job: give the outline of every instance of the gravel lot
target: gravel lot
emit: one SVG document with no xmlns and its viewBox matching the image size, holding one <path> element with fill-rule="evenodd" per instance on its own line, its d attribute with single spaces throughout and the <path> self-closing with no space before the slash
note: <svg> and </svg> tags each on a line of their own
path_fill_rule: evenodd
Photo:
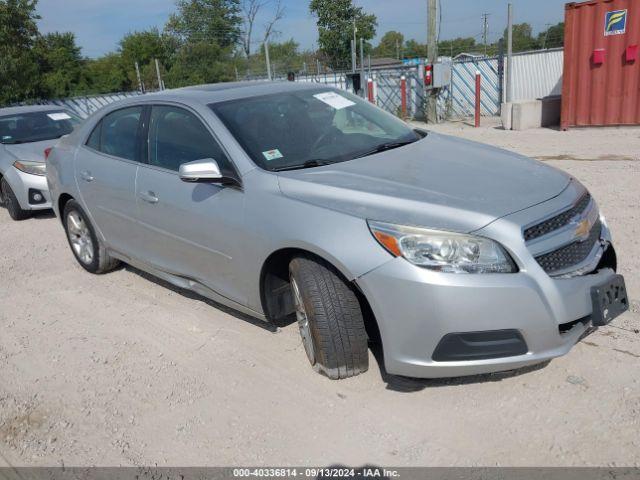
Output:
<svg viewBox="0 0 640 480">
<path fill-rule="evenodd" d="M 504 132 L 491 124 L 476 131 L 463 124 L 445 124 L 436 130 L 490 143 L 543 159 L 575 175 L 591 189 L 609 219 L 633 302 L 632 311 L 586 339 L 567 356 L 543 366 L 514 373 L 439 381 L 421 381 L 387 376 L 372 355 L 370 372 L 355 379 L 334 383 L 310 371 L 295 325 L 275 331 L 188 293 L 178 291 L 129 267 L 105 276 L 89 276 L 74 262 L 58 220 L 46 213 L 21 223 L 11 222 L 5 210 L 0 210 L 0 464 L 39 466 L 63 465 L 130 465 L 187 466 L 372 464 L 402 466 L 427 465 L 491 466 L 580 465 L 640 466 L 640 129 Z"/>
</svg>

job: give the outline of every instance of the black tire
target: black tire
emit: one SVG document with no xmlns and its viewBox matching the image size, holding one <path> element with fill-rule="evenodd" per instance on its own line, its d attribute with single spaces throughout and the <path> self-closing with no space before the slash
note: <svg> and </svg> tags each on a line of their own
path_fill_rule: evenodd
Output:
<svg viewBox="0 0 640 480">
<path fill-rule="evenodd" d="M 297 257 L 290 262 L 290 275 L 292 283 L 292 291 L 297 285 L 308 321 L 310 334 L 314 351 L 313 357 L 306 351 L 310 361 L 315 370 L 334 380 L 343 379 L 356 376 L 368 370 L 369 359 L 368 350 L 368 340 L 361 308 L 356 294 L 333 266 L 310 257 Z"/>
<path fill-rule="evenodd" d="M 2 202 L 7 209 L 11 218 L 16 221 L 21 221 L 31 217 L 31 212 L 22 209 L 13 191 L 4 177 L 0 183 L 0 187 L 2 194 Z"/>
<path fill-rule="evenodd" d="M 95 232 L 95 230 L 88 217 L 77 201 L 73 200 L 69 200 L 64 207 L 63 219 L 63 223 L 69 244 L 71 250 L 79 264 L 87 271 L 94 274 L 103 274 L 111 271 L 117 268 L 120 264 L 119 260 L 113 258 L 108 254 L 104 245 Z M 87 244 L 91 254 L 90 262 L 87 258 L 83 259 L 74 246 L 71 239 L 74 237 L 73 230 L 70 231 L 70 219 L 73 214 L 75 219 L 79 217 L 87 228 L 91 244 Z"/>
</svg>

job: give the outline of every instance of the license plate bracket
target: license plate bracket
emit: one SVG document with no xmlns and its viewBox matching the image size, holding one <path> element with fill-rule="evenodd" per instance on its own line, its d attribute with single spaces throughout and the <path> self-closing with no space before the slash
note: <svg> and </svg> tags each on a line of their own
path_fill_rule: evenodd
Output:
<svg viewBox="0 0 640 480">
<path fill-rule="evenodd" d="M 592 287 L 591 292 L 591 296 L 593 305 L 592 322 L 593 326 L 603 326 L 607 325 L 616 318 L 629 309 L 629 302 L 624 277 L 621 275 L 615 275 L 614 278 L 600 285 Z"/>
</svg>

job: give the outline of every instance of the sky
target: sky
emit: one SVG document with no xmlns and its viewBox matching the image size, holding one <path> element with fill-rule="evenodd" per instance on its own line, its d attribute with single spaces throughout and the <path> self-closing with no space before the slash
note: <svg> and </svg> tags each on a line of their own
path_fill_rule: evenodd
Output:
<svg viewBox="0 0 640 480">
<path fill-rule="evenodd" d="M 125 34 L 156 26 L 161 29 L 174 9 L 174 0 L 39 0 L 38 11 L 41 17 L 40 28 L 43 33 L 58 31 L 70 31 L 76 34 L 78 44 L 82 47 L 84 55 L 95 58 L 105 53 L 116 50 L 118 42 Z M 493 41 L 500 37 L 506 25 L 508 0 L 441 0 L 441 39 L 473 36 L 481 41 L 482 23 L 482 14 L 489 13 L 489 39 Z M 357 4 L 378 17 L 378 38 L 388 30 L 401 31 L 407 39 L 413 38 L 422 43 L 426 42 L 427 0 L 354 0 Z M 275 41 L 293 38 L 305 49 L 316 47 L 317 33 L 315 22 L 308 12 L 308 0 L 282 0 L 287 14 L 277 27 L 281 34 Z M 565 0 L 511 0 L 514 6 L 515 23 L 529 22 L 533 27 L 534 32 L 545 30 L 547 24 L 554 24 L 563 21 Z M 259 26 L 267 19 L 263 18 Z"/>
</svg>

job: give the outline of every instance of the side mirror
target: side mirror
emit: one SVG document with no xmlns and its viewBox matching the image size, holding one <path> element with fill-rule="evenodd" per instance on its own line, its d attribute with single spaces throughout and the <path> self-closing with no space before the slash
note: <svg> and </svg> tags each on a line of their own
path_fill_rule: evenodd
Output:
<svg viewBox="0 0 640 480">
<path fill-rule="evenodd" d="M 225 179 L 222 174 L 216 161 L 212 159 L 205 159 L 182 164 L 179 169 L 179 176 L 182 181 L 193 183 L 222 183 Z"/>
</svg>

